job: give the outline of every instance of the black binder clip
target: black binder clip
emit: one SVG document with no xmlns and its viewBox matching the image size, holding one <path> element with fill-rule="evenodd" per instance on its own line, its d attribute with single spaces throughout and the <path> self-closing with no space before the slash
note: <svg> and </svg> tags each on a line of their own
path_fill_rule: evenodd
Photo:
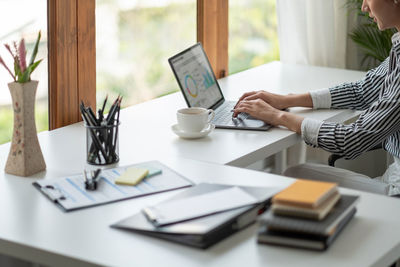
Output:
<svg viewBox="0 0 400 267">
<path fill-rule="evenodd" d="M 83 172 L 85 181 L 84 180 L 85 185 L 85 189 L 88 190 L 93 191 L 97 189 L 98 183 L 101 177 L 100 178 L 101 169 L 96 169 L 96 170 L 91 172 L 91 177 L 88 178 L 87 175 L 86 171 Z"/>
<path fill-rule="evenodd" d="M 43 187 L 42 190 L 52 201 L 56 202 L 60 200 L 66 200 L 66 197 L 64 196 L 59 188 L 55 187 L 52 185 L 47 185 Z"/>
</svg>

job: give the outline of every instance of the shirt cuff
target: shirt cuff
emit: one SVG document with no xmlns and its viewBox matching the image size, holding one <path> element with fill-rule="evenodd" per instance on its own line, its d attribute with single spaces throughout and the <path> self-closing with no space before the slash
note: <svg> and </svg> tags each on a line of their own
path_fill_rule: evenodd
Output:
<svg viewBox="0 0 400 267">
<path fill-rule="evenodd" d="M 323 122 L 318 120 L 307 118 L 306 118 L 302 121 L 301 128 L 301 135 L 306 144 L 316 147 L 318 146 L 318 136 L 319 130 Z"/>
<path fill-rule="evenodd" d="M 322 108 L 331 108 L 331 94 L 329 89 L 327 88 L 323 88 L 325 89 L 321 89 L 312 91 L 309 92 L 311 96 L 313 104 L 313 108 L 315 109 Z"/>
</svg>

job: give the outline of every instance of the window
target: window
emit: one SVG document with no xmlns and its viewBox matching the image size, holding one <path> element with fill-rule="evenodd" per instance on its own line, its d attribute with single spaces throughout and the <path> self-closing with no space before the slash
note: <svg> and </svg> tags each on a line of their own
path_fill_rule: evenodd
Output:
<svg viewBox="0 0 400 267">
<path fill-rule="evenodd" d="M 8 66 L 12 66 L 13 61 L 7 50 L 5 49 L 3 44 L 7 43 L 11 45 L 13 41 L 19 42 L 21 38 L 25 39 L 27 49 L 28 53 L 27 57 L 29 60 L 39 29 L 42 33 L 42 36 L 37 59 L 44 59 L 30 77 L 34 80 L 38 80 L 39 84 L 36 96 L 35 113 L 36 126 L 38 131 L 48 130 L 48 95 L 47 44 L 47 0 L 36 1 L 26 0 L 4 0 L 0 2 L 0 10 L 7 10 L 0 17 L 0 50 L 0 54 Z M 11 104 L 11 96 L 8 89 L 7 83 L 12 81 L 12 79 L 1 65 L 0 72 L 0 144 L 10 141 L 12 135 L 13 119 L 13 114 Z"/>
<path fill-rule="evenodd" d="M 128 106 L 177 91 L 178 87 L 168 63 L 167 59 L 171 56 L 192 45 L 196 42 L 196 0 L 166 0 L 162 1 L 148 0 L 139 1 L 117 0 L 96 0 L 96 89 L 97 103 L 99 107 L 107 94 L 113 100 L 119 93 L 124 97 L 123 106 Z"/>
<path fill-rule="evenodd" d="M 124 106 L 130 105 L 176 91 L 178 87 L 168 65 L 167 58 L 198 41 L 202 42 L 219 77 L 226 75 L 228 57 L 227 52 L 227 22 L 228 0 L 166 0 L 162 1 L 128 0 L 61 0 L 53 1 L 3 0 L 0 4 L 0 9 L 9 11 L 0 18 L 3 25 L 0 35 L 0 43 L 19 39 L 23 36 L 28 40 L 38 29 L 42 30 L 42 39 L 39 56 L 45 60 L 31 78 L 41 81 L 36 106 L 36 120 L 38 130 L 54 129 L 80 121 L 79 104 L 82 100 L 95 109 L 96 91 L 99 93 L 97 99 L 100 104 L 106 94 L 116 95 L 124 94 Z M 11 112 L 6 107 L 11 100 L 6 84 L 0 96 L 0 135 L 6 136 L 0 143 L 9 140 L 12 130 Z M 24 23 L 12 24 L 17 18 Z M 96 22 L 97 16 L 97 40 L 95 40 Z M 96 85 L 96 66 L 98 81 Z M 98 48 L 96 59 L 96 44 Z"/>
<path fill-rule="evenodd" d="M 229 0 L 229 73 L 231 74 L 245 70 L 275 60 L 279 60 L 279 48 L 277 32 L 276 0 Z"/>
</svg>

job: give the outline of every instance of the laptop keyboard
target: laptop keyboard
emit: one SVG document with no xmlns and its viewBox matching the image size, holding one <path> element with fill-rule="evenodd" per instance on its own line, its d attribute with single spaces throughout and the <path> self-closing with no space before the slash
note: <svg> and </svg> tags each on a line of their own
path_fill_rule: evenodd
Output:
<svg viewBox="0 0 400 267">
<path fill-rule="evenodd" d="M 232 117 L 233 112 L 231 111 L 233 108 L 235 104 L 234 102 L 230 103 L 228 102 L 227 104 L 223 104 L 218 110 L 215 114 L 215 116 L 213 120 L 214 123 L 218 125 L 232 125 L 237 124 L 246 119 L 250 116 L 249 115 L 245 113 L 241 113 L 235 118 Z"/>
</svg>

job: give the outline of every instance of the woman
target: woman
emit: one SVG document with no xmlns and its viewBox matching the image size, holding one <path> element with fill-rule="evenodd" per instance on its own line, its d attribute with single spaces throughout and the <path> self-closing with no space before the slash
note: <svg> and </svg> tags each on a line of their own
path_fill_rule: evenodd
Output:
<svg viewBox="0 0 400 267">
<path fill-rule="evenodd" d="M 400 33 L 398 32 L 392 38 L 393 46 L 389 57 L 378 67 L 369 71 L 364 79 L 353 83 L 347 83 L 327 89 L 323 89 L 302 94 L 282 96 L 263 91 L 248 92 L 239 99 L 234 111 L 234 117 L 242 111 L 276 126 L 281 125 L 300 134 L 307 144 L 315 147 L 319 147 L 329 152 L 341 155 L 348 159 L 354 158 L 378 144 L 382 144 L 385 150 L 394 157 L 394 163 L 388 168 L 383 176 L 375 179 L 364 179 L 369 177 L 349 171 L 317 164 L 305 164 L 293 167 L 286 171 L 285 175 L 314 179 L 334 181 L 346 186 L 389 195 L 400 194 Z M 354 124 L 346 125 L 319 121 L 299 116 L 281 110 L 293 106 L 316 108 L 350 108 L 364 111 Z M 370 17 L 377 23 L 380 30 L 395 28 L 400 32 L 400 0 L 364 0 L 362 6 L 362 12 L 368 12 Z"/>
</svg>

